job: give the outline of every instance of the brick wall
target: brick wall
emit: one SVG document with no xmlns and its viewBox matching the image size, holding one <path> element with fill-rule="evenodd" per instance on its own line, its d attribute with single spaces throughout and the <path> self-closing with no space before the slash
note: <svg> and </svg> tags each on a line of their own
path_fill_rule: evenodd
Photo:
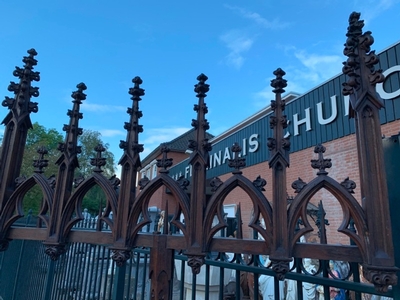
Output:
<svg viewBox="0 0 400 300">
<path fill-rule="evenodd" d="M 332 167 L 328 170 L 329 176 L 341 183 L 347 176 L 351 180 L 355 181 L 357 186 L 353 195 L 360 202 L 359 171 L 356 144 L 356 136 L 353 134 L 324 144 L 326 151 L 323 157 L 331 159 Z M 323 200 L 324 209 L 330 225 L 327 228 L 328 243 L 333 244 L 349 244 L 349 238 L 345 235 L 338 233 L 337 230 L 342 222 L 342 210 L 338 201 L 325 189 L 313 196 L 310 202 L 318 207 L 319 200 Z M 310 160 L 318 157 L 314 152 L 314 147 L 290 154 L 290 166 L 287 170 L 287 186 L 288 196 L 296 196 L 291 186 L 292 182 L 296 180 L 300 177 L 304 182 L 309 182 L 316 177 L 317 170 L 311 168 Z M 250 221 L 252 210 L 252 203 L 244 192 L 235 190 L 225 201 L 224 204 L 236 204 L 241 203 L 242 216 L 243 220 L 243 230 L 247 237 L 252 237 L 252 231 L 247 225 Z M 253 181 L 259 175 L 267 181 L 266 190 L 264 193 L 270 202 L 272 202 L 272 187 L 271 171 L 267 162 L 262 163 L 243 169 L 243 175 Z M 382 134 L 388 137 L 399 133 L 400 129 L 400 120 L 382 125 Z M 219 177 L 222 181 L 226 180 L 232 175 L 226 174 Z M 311 239 L 315 239 L 316 235 L 311 233 Z M 311 225 L 313 225 L 313 220 L 309 219 Z"/>
<path fill-rule="evenodd" d="M 359 171 L 357 158 L 356 139 L 354 134 L 324 144 L 326 151 L 323 157 L 331 159 L 332 167 L 328 170 L 329 176 L 341 183 L 347 177 L 356 182 L 356 188 L 353 195 L 360 203 Z M 326 214 L 325 218 L 330 222 L 327 228 L 328 243 L 333 244 L 349 244 L 349 239 L 347 236 L 337 232 L 337 230 L 342 222 L 342 210 L 338 201 L 327 190 L 322 190 L 312 197 L 310 202 L 316 206 L 322 199 Z M 288 196 L 296 196 L 291 186 L 292 182 L 296 180 L 300 177 L 304 182 L 309 182 L 316 177 L 317 170 L 311 168 L 310 160 L 317 158 L 313 147 L 290 154 L 290 166 L 287 170 L 287 186 Z M 245 237 L 250 239 L 253 235 L 253 231 L 248 225 L 252 217 L 253 208 L 253 204 L 248 196 L 239 188 L 236 189 L 230 193 L 224 201 L 224 204 L 240 204 L 242 213 L 243 231 Z M 272 173 L 267 161 L 256 165 L 242 169 L 243 175 L 252 181 L 256 179 L 259 175 L 267 181 L 264 194 L 272 204 Z M 166 194 L 165 187 L 161 187 L 152 197 L 150 204 L 159 207 L 163 210 L 168 199 L 170 214 L 174 210 L 176 203 L 171 194 Z M 400 120 L 382 125 L 382 134 L 388 137 L 399 133 L 400 129 Z M 187 157 L 187 154 L 177 153 L 170 153 L 169 156 L 173 158 L 176 163 Z M 314 225 L 315 231 L 308 236 L 309 240 L 313 240 L 317 239 L 316 230 Z M 230 173 L 219 176 L 222 181 L 225 181 L 232 175 Z M 310 217 L 309 221 L 312 226 L 314 222 Z"/>
</svg>

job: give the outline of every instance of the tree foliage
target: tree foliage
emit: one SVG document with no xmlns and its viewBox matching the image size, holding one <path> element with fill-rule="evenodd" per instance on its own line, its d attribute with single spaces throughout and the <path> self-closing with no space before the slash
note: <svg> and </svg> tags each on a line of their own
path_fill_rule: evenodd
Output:
<svg viewBox="0 0 400 300">
<path fill-rule="evenodd" d="M 78 171 L 80 176 L 87 178 L 92 173 L 94 166 L 91 165 L 91 158 L 95 158 L 97 154 L 95 148 L 100 144 L 106 149 L 101 155 L 106 161 L 106 165 L 102 168 L 103 172 L 102 172 L 105 177 L 109 178 L 114 175 L 115 169 L 115 164 L 114 155 L 108 149 L 109 145 L 102 143 L 100 133 L 96 131 L 86 130 L 80 137 L 80 144 L 82 148 L 82 151 L 79 158 L 80 169 Z M 103 192 L 99 186 L 96 186 L 88 191 L 83 200 L 82 207 L 88 209 L 88 211 L 92 216 L 100 214 L 105 205 L 106 200 Z"/>
<path fill-rule="evenodd" d="M 58 143 L 63 141 L 63 136 L 55 129 L 48 129 L 36 122 L 33 125 L 33 129 L 30 129 L 28 132 L 25 150 L 21 169 L 20 176 L 30 177 L 34 171 L 33 162 L 40 157 L 37 151 L 40 147 L 45 146 L 48 152 L 48 153 L 45 157 L 48 161 L 48 167 L 44 168 L 44 176 L 49 177 L 57 174 L 57 167 L 55 163 L 59 156 L 59 152 L 57 149 Z M 42 195 L 39 187 L 35 186 L 25 195 L 23 203 L 25 213 L 31 208 L 34 215 L 38 214 L 41 205 Z"/>
<path fill-rule="evenodd" d="M 80 145 L 82 150 L 81 154 L 79 156 L 79 164 L 80 166 L 79 173 L 85 177 L 89 176 L 91 174 L 94 167 L 91 164 L 91 158 L 95 158 L 98 153 L 94 150 L 100 143 L 106 150 L 102 153 L 102 157 L 106 159 L 106 165 L 102 168 L 104 176 L 109 177 L 114 176 L 115 168 L 114 154 L 108 151 L 109 145 L 108 143 L 103 143 L 101 139 L 101 135 L 98 131 L 85 130 L 79 138 Z"/>
<path fill-rule="evenodd" d="M 27 177 L 33 174 L 34 169 L 33 164 L 34 160 L 38 159 L 39 155 L 37 152 L 38 149 L 43 146 L 47 148 L 48 154 L 44 157 L 49 161 L 48 166 L 44 170 L 44 174 L 48 177 L 57 173 L 57 167 L 55 163 L 58 158 L 60 154 L 57 148 L 59 143 L 63 141 L 63 136 L 55 129 L 47 129 L 43 126 L 36 122 L 33 125 L 33 129 L 29 130 L 28 132 L 25 150 L 20 174 Z"/>
<path fill-rule="evenodd" d="M 58 144 L 64 140 L 64 136 L 55 129 L 48 129 L 36 122 L 33 125 L 33 129 L 29 130 L 27 138 L 25 151 L 21 169 L 21 176 L 29 177 L 34 173 L 33 161 L 39 158 L 37 151 L 40 147 L 45 146 L 48 152 L 45 159 L 49 160 L 48 167 L 44 168 L 44 175 L 47 177 L 57 174 L 58 167 L 55 163 L 60 156 L 59 150 L 57 150 Z M 114 155 L 108 149 L 108 144 L 103 144 L 101 138 L 100 132 L 87 130 L 79 137 L 79 141 L 82 151 L 78 158 L 80 168 L 76 170 L 75 177 L 81 177 L 85 178 L 89 177 L 94 168 L 91 164 L 91 158 L 95 158 L 97 154 L 94 149 L 98 144 L 102 144 L 105 149 L 102 155 L 106 160 L 106 165 L 102 168 L 104 176 L 110 177 L 114 174 L 115 166 Z M 87 208 L 92 215 L 97 214 L 105 205 L 105 198 L 104 194 L 100 188 L 95 185 L 85 196 L 82 205 L 83 208 Z M 24 212 L 31 208 L 35 216 L 39 212 L 41 204 L 42 198 L 41 192 L 39 187 L 36 186 L 24 196 Z"/>
</svg>

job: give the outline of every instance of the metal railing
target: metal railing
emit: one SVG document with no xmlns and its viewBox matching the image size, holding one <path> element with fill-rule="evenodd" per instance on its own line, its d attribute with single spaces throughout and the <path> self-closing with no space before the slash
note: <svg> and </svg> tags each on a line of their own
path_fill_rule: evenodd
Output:
<svg viewBox="0 0 400 300">
<path fill-rule="evenodd" d="M 83 243 L 69 243 L 69 250 L 56 261 L 52 261 L 45 253 L 45 246 L 39 241 L 16 240 L 11 243 L 9 251 L 0 253 L 0 296 L 5 300 L 31 299 L 36 300 L 97 300 L 120 299 L 139 300 L 150 299 L 149 260 L 149 249 L 134 249 L 132 257 L 124 267 L 117 267 L 111 256 L 111 252 L 106 246 Z M 337 262 L 335 267 L 331 261 L 320 261 L 296 258 L 292 264 L 291 269 L 284 281 L 279 281 L 270 267 L 267 256 L 235 254 L 231 253 L 209 253 L 198 275 L 193 273 L 187 263 L 188 258 L 182 253 L 175 253 L 175 260 L 171 299 L 255 299 L 330 299 L 334 295 L 341 299 L 373 299 L 372 295 L 377 293 L 373 285 L 364 282 L 359 273 L 360 266 L 356 263 Z M 76 230 L 91 229 L 95 228 L 96 222 L 92 220 L 86 220 L 76 225 Z M 19 222 L 18 226 L 36 226 L 34 218 L 29 215 L 26 219 Z M 394 294 L 390 288 L 387 293 L 379 294 L 391 298 Z"/>
</svg>

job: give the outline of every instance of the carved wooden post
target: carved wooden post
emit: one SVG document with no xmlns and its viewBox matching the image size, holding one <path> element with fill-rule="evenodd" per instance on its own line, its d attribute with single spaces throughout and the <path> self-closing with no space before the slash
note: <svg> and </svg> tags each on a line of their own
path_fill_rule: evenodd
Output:
<svg viewBox="0 0 400 300">
<path fill-rule="evenodd" d="M 121 188 L 119 194 L 117 211 L 114 217 L 115 221 L 114 244 L 112 245 L 113 259 L 118 266 L 122 266 L 131 256 L 131 251 L 130 246 L 133 241 L 128 241 L 127 225 L 129 212 L 136 195 L 136 181 L 138 169 L 141 165 L 139 154 L 144 150 L 143 145 L 139 143 L 139 133 L 143 132 L 143 126 L 139 124 L 139 120 L 142 116 L 142 113 L 139 109 L 139 102 L 144 94 L 144 89 L 139 88 L 143 81 L 139 76 L 132 79 L 134 87 L 129 89 L 129 94 L 132 95 L 132 108 L 128 108 L 127 112 L 130 116 L 130 122 L 125 122 L 124 128 L 128 131 L 126 141 L 120 141 L 120 148 L 125 151 L 118 163 L 122 166 L 121 175 Z"/>
<path fill-rule="evenodd" d="M 33 57 L 38 54 L 33 48 L 27 51 L 29 55 L 23 58 L 24 68 L 17 67 L 13 74 L 20 79 L 20 83 L 11 82 L 7 89 L 15 94 L 14 98 L 7 97 L 3 100 L 2 105 L 9 108 L 10 111 L 1 123 L 6 125 L 3 140 L 0 158 L 0 211 L 4 208 L 5 204 L 12 193 L 15 189 L 16 184 L 15 179 L 20 175 L 20 171 L 23 158 L 24 148 L 28 132 L 28 129 L 32 128 L 32 124 L 30 118 L 30 113 L 38 111 L 38 103 L 30 101 L 31 97 L 35 97 L 39 96 L 38 87 L 31 87 L 32 81 L 40 81 L 39 72 L 33 71 L 33 67 L 37 64 L 37 60 Z"/>
<path fill-rule="evenodd" d="M 68 111 L 67 115 L 71 118 L 68 125 L 64 125 L 63 129 L 66 133 L 65 142 L 59 144 L 58 149 L 62 152 L 56 163 L 59 167 L 56 179 L 56 185 L 50 215 L 53 216 L 49 219 L 48 238 L 44 243 L 46 247 L 46 252 L 52 260 L 57 260 L 60 255 L 66 252 L 66 239 L 68 234 L 65 230 L 66 226 L 65 222 L 67 221 L 63 215 L 66 204 L 72 192 L 74 177 L 74 171 L 79 165 L 77 156 L 81 151 L 81 147 L 77 145 L 78 141 L 78 136 L 83 133 L 82 128 L 79 128 L 79 119 L 83 118 L 80 108 L 81 101 L 86 99 L 86 95 L 83 91 L 87 89 L 85 83 L 81 83 L 77 85 L 78 90 L 72 93 L 73 103 L 73 109 Z"/>
<path fill-rule="evenodd" d="M 168 229 L 169 225 L 168 220 L 168 203 L 167 201 L 164 213 L 162 232 L 154 232 L 152 239 L 152 244 L 150 252 L 150 260 L 149 273 L 151 284 L 151 299 L 161 299 L 165 300 L 172 299 L 172 284 L 174 265 L 174 249 L 167 249 L 168 233 Z M 170 150 L 165 143 L 161 147 L 162 158 L 157 160 L 157 165 L 161 177 L 169 174 L 168 168 L 172 165 L 172 158 L 168 158 L 167 154 Z"/>
<path fill-rule="evenodd" d="M 375 85 L 385 79 L 380 70 L 374 70 L 374 65 L 380 61 L 370 47 L 374 41 L 369 31 L 362 33 L 364 22 L 360 19 L 360 14 L 353 12 L 350 16 L 344 54 L 349 57 L 344 64 L 343 71 L 348 77 L 347 82 L 343 84 L 343 95 L 349 95 L 352 109 L 352 115 L 355 119 L 356 136 L 359 162 L 362 205 L 366 213 L 369 235 L 367 242 L 368 248 L 368 261 L 364 262 L 363 267 L 364 276 L 379 290 L 385 291 L 389 285 L 396 284 L 397 280 L 395 273 L 397 269 L 394 265 L 394 258 L 387 186 L 386 181 L 379 115 L 379 109 L 383 107 L 383 102 L 375 90 Z"/>
<path fill-rule="evenodd" d="M 186 253 L 188 257 L 188 265 L 191 266 L 193 273 L 198 274 L 204 262 L 205 253 L 203 247 L 203 238 L 202 233 L 204 217 L 204 211 L 206 204 L 206 170 L 209 165 L 209 152 L 212 148 L 206 137 L 206 132 L 209 128 L 209 124 L 205 117 L 208 110 L 207 106 L 204 101 L 206 94 L 209 90 L 209 85 L 205 83 L 208 78 L 205 74 L 200 74 L 196 79 L 200 81 L 195 86 L 196 95 L 199 99 L 198 104 L 193 107 L 197 114 L 197 119 L 192 121 L 192 125 L 195 129 L 196 135 L 196 141 L 190 141 L 189 148 L 193 151 L 188 163 L 192 166 L 192 181 L 190 205 L 190 219 L 187 225 L 189 226 L 188 230 L 189 236 L 188 241 L 188 245 Z"/>
<path fill-rule="evenodd" d="M 268 147 L 271 153 L 269 161 L 269 165 L 273 172 L 272 177 L 273 199 L 273 241 L 274 243 L 270 257 L 272 264 L 272 268 L 280 280 L 283 280 L 285 275 L 289 270 L 289 263 L 291 259 L 289 255 L 287 213 L 287 199 L 286 176 L 286 169 L 289 165 L 289 153 L 290 143 L 288 139 L 284 138 L 283 132 L 287 125 L 287 116 L 282 114 L 285 107 L 285 101 L 281 99 L 281 94 L 285 91 L 284 89 L 287 85 L 286 80 L 282 78 L 285 74 L 283 70 L 279 68 L 273 74 L 277 77 L 271 81 L 271 85 L 275 94 L 275 101 L 271 101 L 271 109 L 275 112 L 270 121 L 270 126 L 273 131 L 273 138 L 268 138 Z"/>
<path fill-rule="evenodd" d="M 168 236 L 163 234 L 159 234 L 155 233 L 153 236 L 153 240 L 152 247 L 150 251 L 150 264 L 149 268 L 151 284 L 151 299 L 160 299 L 167 300 L 171 299 L 172 293 L 171 284 L 173 277 L 173 266 L 174 268 L 173 258 L 174 250 L 170 249 L 167 249 L 167 240 Z M 167 219 L 167 216 L 164 218 Z"/>
</svg>

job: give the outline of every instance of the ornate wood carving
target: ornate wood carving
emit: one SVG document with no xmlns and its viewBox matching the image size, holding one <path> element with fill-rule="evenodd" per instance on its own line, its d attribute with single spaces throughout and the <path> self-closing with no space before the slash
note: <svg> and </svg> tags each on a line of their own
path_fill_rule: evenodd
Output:
<svg viewBox="0 0 400 300">
<path fill-rule="evenodd" d="M 196 135 L 187 147 L 192 150 L 189 162 L 192 169 L 191 183 L 185 179 L 175 180 L 168 175 L 172 160 L 168 155 L 169 148 L 162 146 L 162 157 L 157 163 L 159 175 L 151 180 L 145 177 L 139 181 L 140 193 L 136 191 L 137 172 L 141 164 L 139 155 L 143 150 L 143 145 L 139 143 L 139 134 L 144 130 L 138 120 L 143 116 L 138 106 L 145 91 L 140 87 L 142 80 L 136 76 L 132 81 L 134 85 L 129 91 L 133 105 L 127 110 L 130 120 L 123 125 L 127 132 L 126 140 L 120 143 L 123 154 L 119 162 L 122 168 L 121 179 L 104 177 L 101 172 L 105 162 L 101 155 L 103 149 L 101 145 L 96 148 L 97 156 L 92 159 L 93 174 L 87 178 L 73 178 L 74 169 L 78 167 L 77 155 L 80 151 L 76 140 L 83 130 L 79 127 L 80 105 L 85 98 L 86 87 L 82 82 L 72 94 L 73 109 L 68 111 L 69 124 L 64 126 L 66 133 L 65 141 L 58 146 L 61 154 L 57 162 L 59 169 L 56 179 L 43 177 L 43 169 L 47 164 L 45 148 L 39 150 L 39 157 L 35 162 L 35 172 L 31 177 L 23 178 L 19 175 L 27 131 L 31 126 L 29 114 L 37 111 L 37 104 L 29 99 L 39 95 L 38 88 L 31 86 L 31 81 L 39 81 L 39 73 L 34 71 L 36 52 L 32 49 L 24 60 L 24 68 L 16 68 L 14 75 L 20 78 L 20 83 L 11 83 L 9 89 L 15 94 L 14 98 L 6 97 L 2 104 L 10 110 L 3 122 L 6 126 L 0 160 L 0 251 L 6 251 L 11 238 L 27 237 L 11 225 L 23 215 L 22 204 L 24 195 L 36 184 L 41 188 L 44 203 L 39 216 L 46 228 L 32 229 L 32 239 L 45 239 L 46 253 L 54 260 L 66 252 L 70 234 L 75 224 L 82 219 L 81 204 L 85 193 L 95 185 L 100 186 L 107 198 L 106 208 L 99 219 L 110 227 L 112 237 L 98 228 L 98 244 L 108 244 L 117 265 L 122 266 L 131 256 L 131 250 L 138 246 L 151 248 L 150 261 L 151 293 L 153 298 L 170 300 L 174 250 L 183 251 L 188 257 L 188 263 L 194 274 L 198 274 L 210 251 L 269 255 L 271 267 L 277 278 L 284 279 L 293 256 L 327 260 L 332 259 L 363 263 L 363 274 L 380 292 L 397 283 L 395 271 L 386 186 L 378 111 L 383 105 L 373 86 L 384 79 L 381 72 L 373 69 L 378 59 L 370 47 L 373 41 L 370 32 L 362 33 L 363 22 L 359 20 L 359 14 L 353 13 L 350 17 L 344 53 L 349 57 L 342 70 L 348 77 L 342 92 L 349 95 L 356 124 L 358 155 L 361 180 L 362 205 L 352 196 L 356 184 L 347 178 L 341 183 L 331 178 L 326 170 L 332 166 L 331 160 L 322 156 L 326 149 L 320 144 L 314 149 L 319 158 L 311 160 L 311 167 L 317 169 L 316 177 L 307 183 L 299 177 L 292 185 L 295 195 L 288 208 L 286 178 L 286 170 L 289 166 L 289 153 L 290 141 L 283 136 L 288 121 L 283 113 L 285 106 L 282 95 L 287 84 L 284 71 L 278 68 L 271 83 L 276 98 L 270 103 L 273 113 L 270 122 L 273 133 L 267 144 L 270 151 L 269 166 L 272 170 L 272 206 L 263 193 L 267 182 L 260 176 L 251 180 L 243 176 L 242 169 L 247 165 L 236 142 L 232 147 L 233 156 L 228 165 L 233 168 L 231 177 L 222 182 L 218 177 L 210 181 L 212 196 L 206 200 L 206 171 L 209 166 L 210 141 L 205 137 L 210 125 L 204 115 L 209 111 L 204 100 L 209 90 L 205 74 L 199 75 L 194 89 L 199 102 L 194 107 L 196 118 L 191 121 Z M 326 245 L 324 216 L 320 213 L 318 220 L 321 244 L 298 243 L 300 237 L 313 230 L 307 218 L 307 207 L 312 197 L 324 188 L 338 200 L 343 213 L 343 219 L 338 231 L 348 236 L 356 245 Z M 243 238 L 240 202 L 237 213 L 238 226 L 236 239 L 217 237 L 217 232 L 227 226 L 224 216 L 223 201 L 236 188 L 241 189 L 251 201 L 253 213 L 248 225 L 260 239 L 251 240 Z M 170 222 L 179 229 L 180 235 L 168 234 L 168 220 L 164 219 L 164 230 L 155 234 L 141 233 L 141 229 L 151 221 L 147 210 L 152 196 L 162 186 L 166 187 L 174 198 L 174 205 L 166 204 L 165 214 L 173 216 Z M 78 239 L 83 242 L 92 233 L 81 231 Z M 190 186 L 190 198 L 187 192 Z"/>
<path fill-rule="evenodd" d="M 353 12 L 349 18 L 349 23 L 344 53 L 348 58 L 343 67 L 343 73 L 347 75 L 347 81 L 344 85 L 343 94 L 350 96 L 350 102 L 355 120 L 357 147 L 359 156 L 360 184 L 362 199 L 362 205 L 365 211 L 369 237 L 366 244 L 368 255 L 364 263 L 364 273 L 366 278 L 374 283 L 379 290 L 386 290 L 388 285 L 392 285 L 398 283 L 395 274 L 398 270 L 394 266 L 394 254 L 389 213 L 389 205 L 381 135 L 379 109 L 383 107 L 383 102 L 375 90 L 375 85 L 384 81 L 382 70 L 375 70 L 374 66 L 379 62 L 378 56 L 370 48 L 374 41 L 370 31 L 362 32 L 364 24 L 359 13 Z"/>
<path fill-rule="evenodd" d="M 195 129 L 196 136 L 196 140 L 193 144 L 192 153 L 188 163 L 192 165 L 192 181 L 189 216 L 187 225 L 188 235 L 188 243 L 186 249 L 185 254 L 191 257 L 195 258 L 196 263 L 191 264 L 193 273 L 199 272 L 199 264 L 203 261 L 201 257 L 205 258 L 206 252 L 204 245 L 204 238 L 201 230 L 204 226 L 204 214 L 206 203 L 206 170 L 209 165 L 209 153 L 211 146 L 206 137 L 205 132 L 210 128 L 205 116 L 208 111 L 207 105 L 204 100 L 209 89 L 209 85 L 205 83 L 209 77 L 201 73 L 197 78 L 198 82 L 195 86 L 196 97 L 198 98 L 198 104 L 194 105 L 194 109 L 197 113 L 197 119 L 192 121 L 192 125 Z"/>
<path fill-rule="evenodd" d="M 289 244 L 289 240 L 281 237 L 288 236 L 287 219 L 287 205 L 286 168 L 289 167 L 289 141 L 284 138 L 284 130 L 287 126 L 286 115 L 283 114 L 285 103 L 281 96 L 285 91 L 284 89 L 287 85 L 287 81 L 282 77 L 286 74 L 282 69 L 278 68 L 273 74 L 277 77 L 271 81 L 271 85 L 275 94 L 275 100 L 271 102 L 271 109 L 275 112 L 271 119 L 270 125 L 273 130 L 273 143 L 274 147 L 270 147 L 270 153 L 269 165 L 272 170 L 272 190 L 273 214 L 272 218 L 274 221 L 272 229 L 273 235 L 273 244 L 270 259 L 272 263 L 272 268 L 280 280 L 283 280 L 285 275 L 289 270 L 289 263 L 292 259 L 290 255 Z"/>
</svg>

